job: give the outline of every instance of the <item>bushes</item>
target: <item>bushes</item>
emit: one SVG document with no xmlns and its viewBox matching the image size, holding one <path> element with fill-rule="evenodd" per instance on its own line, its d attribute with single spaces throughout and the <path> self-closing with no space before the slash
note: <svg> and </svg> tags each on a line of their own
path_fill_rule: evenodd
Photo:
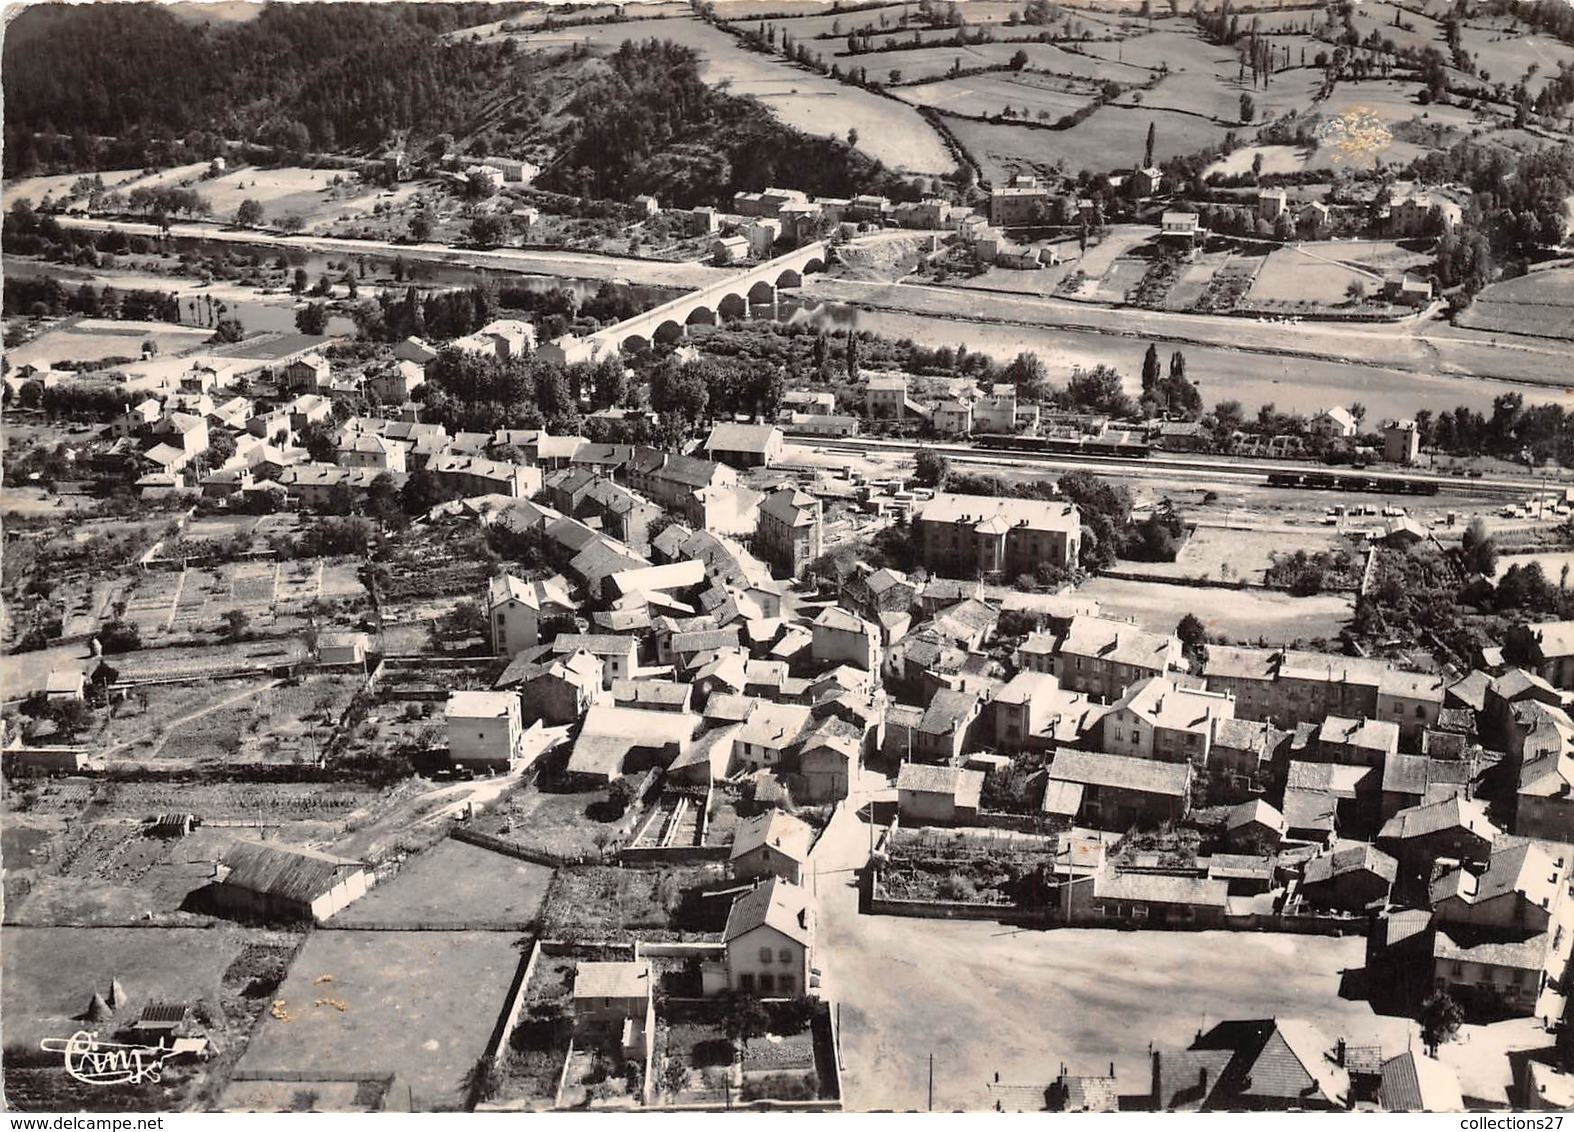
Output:
<svg viewBox="0 0 1574 1132">
<path fill-rule="evenodd" d="M 742 1100 L 747 1101 L 766 1099 L 786 1101 L 806 1101 L 819 1099 L 819 1080 L 816 1072 L 810 1071 L 806 1073 L 776 1073 L 754 1078 L 745 1078 L 742 1088 Z"/>
</svg>

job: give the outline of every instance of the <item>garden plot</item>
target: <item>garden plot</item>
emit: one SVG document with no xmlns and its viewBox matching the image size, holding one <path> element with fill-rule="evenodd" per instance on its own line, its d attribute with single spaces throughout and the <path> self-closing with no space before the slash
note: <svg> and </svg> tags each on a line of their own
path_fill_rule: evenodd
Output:
<svg viewBox="0 0 1574 1132">
<path fill-rule="evenodd" d="M 1005 72 L 969 76 L 894 89 L 893 94 L 918 105 L 937 107 L 953 113 L 979 117 L 991 117 L 1011 112 L 1015 117 L 1053 121 L 1083 108 L 1094 100 L 1095 92 L 1091 83 L 1020 72 Z"/>
<path fill-rule="evenodd" d="M 1323 594 L 1312 597 L 1293 597 L 1283 593 L 1188 586 L 1102 577 L 1080 587 L 1077 593 L 1096 599 L 1108 615 L 1131 619 L 1148 631 L 1171 632 L 1182 613 L 1191 612 L 1200 617 L 1214 639 L 1281 644 L 1335 639 L 1353 614 L 1353 604 L 1347 595 Z"/>
<path fill-rule="evenodd" d="M 1481 330 L 1574 339 L 1574 268 L 1560 267 L 1532 272 L 1518 278 L 1495 283 L 1482 290 L 1460 320 L 1462 325 Z"/>
<path fill-rule="evenodd" d="M 636 929 L 642 937 L 650 933 L 676 930 L 681 922 L 687 890 L 722 887 L 728 878 L 722 865 L 662 869 L 638 869 L 601 866 L 575 866 L 560 868 L 555 874 L 541 913 L 541 934 L 548 938 L 563 938 L 562 932 L 572 932 L 581 937 L 614 938 Z"/>
<path fill-rule="evenodd" d="M 347 561 L 320 562 L 318 586 L 320 596 L 324 600 L 340 599 L 351 597 L 360 598 L 367 595 L 360 578 L 358 565 L 351 559 Z"/>
<path fill-rule="evenodd" d="M 1179 311 L 1190 310 L 1198 303 L 1211 282 L 1216 271 L 1229 257 L 1224 253 L 1211 253 L 1200 257 L 1198 261 L 1185 266 L 1166 297 L 1163 308 L 1167 310 Z"/>
<path fill-rule="evenodd" d="M 1156 577 L 1193 578 L 1261 583 L 1275 553 L 1304 548 L 1309 554 L 1345 545 L 1339 536 L 1316 529 L 1291 533 L 1285 530 L 1237 529 L 1208 526 L 1198 528 L 1184 544 L 1173 563 L 1145 563 L 1136 568 Z"/>
<path fill-rule="evenodd" d="M 180 595 L 182 575 L 153 571 L 139 574 L 131 584 L 124 616 L 127 621 L 135 625 L 144 636 L 160 634 L 168 629 L 175 614 L 177 601 Z"/>
<path fill-rule="evenodd" d="M 1096 301 L 1117 304 L 1125 304 L 1129 292 L 1136 288 L 1146 275 L 1151 264 L 1151 260 L 1135 257 L 1123 257 L 1115 260 L 1090 293 L 1085 291 L 1079 297 L 1091 298 Z"/>
<path fill-rule="evenodd" d="M 275 599 L 276 578 L 279 568 L 277 562 L 269 561 L 238 563 L 231 576 L 231 600 L 239 605 L 272 607 Z"/>
<path fill-rule="evenodd" d="M 505 932 L 401 932 L 325 931 L 310 935 L 237 1067 L 246 1073 L 272 1077 L 307 1070 L 345 1076 L 396 1074 L 414 1111 L 455 1111 L 465 1108 L 471 1089 L 470 1072 L 486 1048 L 506 1004 L 507 995 L 523 957 L 521 938 Z"/>
<path fill-rule="evenodd" d="M 324 561 L 320 559 L 305 559 L 279 563 L 275 584 L 275 600 L 281 605 L 296 607 L 317 600 L 321 594 Z"/>
<path fill-rule="evenodd" d="M 102 362 L 108 359 L 139 359 L 145 342 L 154 341 L 160 354 L 171 355 L 199 346 L 210 338 L 213 331 L 179 327 L 166 323 L 149 323 L 125 321 L 82 320 L 74 323 L 59 325 L 16 347 L 7 349 L 6 355 L 15 365 L 30 364 L 45 367 L 67 361 Z"/>
</svg>

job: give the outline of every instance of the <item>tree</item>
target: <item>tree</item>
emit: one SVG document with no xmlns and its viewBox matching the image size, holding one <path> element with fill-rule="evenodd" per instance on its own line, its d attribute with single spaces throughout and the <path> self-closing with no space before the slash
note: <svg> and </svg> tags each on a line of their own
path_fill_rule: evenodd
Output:
<svg viewBox="0 0 1574 1132">
<path fill-rule="evenodd" d="M 1466 573 L 1479 574 L 1489 578 L 1495 576 L 1498 559 L 1498 552 L 1495 540 L 1488 535 L 1486 526 L 1481 517 L 1477 516 L 1470 521 L 1463 535 L 1461 547 Z"/>
<path fill-rule="evenodd" d="M 1351 281 L 1346 287 L 1345 292 L 1347 299 L 1353 304 L 1359 304 L 1365 301 L 1368 294 L 1368 287 L 1364 281 L 1357 279 Z"/>
<path fill-rule="evenodd" d="M 241 227 L 256 227 L 262 224 L 264 217 L 264 211 L 262 205 L 254 199 L 248 198 L 242 201 L 236 211 L 236 224 Z"/>
<path fill-rule="evenodd" d="M 243 325 L 238 318 L 228 317 L 219 320 L 210 339 L 213 343 L 233 343 L 244 340 L 246 333 Z"/>
<path fill-rule="evenodd" d="M 139 629 L 135 624 L 121 619 L 116 619 L 104 624 L 99 635 L 99 643 L 104 654 L 109 655 L 135 651 L 142 647 Z"/>
<path fill-rule="evenodd" d="M 1185 649 L 1189 651 L 1206 640 L 1206 629 L 1202 621 L 1192 613 L 1188 612 L 1179 621 L 1176 628 L 1176 635 Z"/>
<path fill-rule="evenodd" d="M 1007 367 L 1004 375 L 1005 379 L 1015 386 L 1019 397 L 1024 401 L 1037 402 L 1043 399 L 1047 378 L 1047 369 L 1036 353 L 1024 351 L 1019 353 Z"/>
<path fill-rule="evenodd" d="M 500 218 L 492 214 L 484 214 L 474 217 L 469 228 L 469 237 L 474 244 L 481 247 L 491 247 L 501 243 L 505 235 L 504 224 Z"/>
<path fill-rule="evenodd" d="M 48 714 L 55 724 L 56 738 L 70 744 L 80 733 L 88 729 L 94 721 L 93 713 L 82 700 L 69 699 L 48 705 L 49 709 Z"/>
<path fill-rule="evenodd" d="M 1430 1056 L 1436 1059 L 1438 1046 L 1451 1040 L 1463 1024 L 1465 1016 L 1463 1009 L 1445 990 L 1438 990 L 1424 1001 L 1418 1020 L 1420 1024 L 1422 1040 Z"/>
<path fill-rule="evenodd" d="M 859 378 L 859 339 L 856 331 L 849 330 L 848 334 L 846 356 L 846 370 L 849 380 L 856 382 Z"/>
<path fill-rule="evenodd" d="M 1161 376 L 1161 365 L 1158 351 L 1156 345 L 1150 344 L 1145 353 L 1142 370 L 1142 390 L 1145 397 L 1155 393 Z"/>
<path fill-rule="evenodd" d="M 245 639 L 249 631 L 251 620 L 250 614 L 244 610 L 236 608 L 227 610 L 222 617 L 223 624 L 222 635 L 225 640 L 231 642 L 238 642 Z"/>
<path fill-rule="evenodd" d="M 943 484 L 950 468 L 950 460 L 943 455 L 928 448 L 919 452 L 916 458 L 915 480 L 923 486 L 937 487 Z"/>
<path fill-rule="evenodd" d="M 429 213 L 423 210 L 417 212 L 411 219 L 408 226 L 412 242 L 423 243 L 430 239 L 433 229 L 433 224 Z"/>
<path fill-rule="evenodd" d="M 294 270 L 291 286 L 292 293 L 296 294 L 300 294 L 305 292 L 309 285 L 309 276 L 304 267 L 298 267 Z"/>
<path fill-rule="evenodd" d="M 1148 168 L 1153 165 L 1156 137 L 1156 123 L 1151 121 L 1146 136 L 1143 167 Z"/>
<path fill-rule="evenodd" d="M 1025 50 L 1019 48 L 1011 57 L 1009 63 L 1010 68 L 1014 71 L 1022 71 L 1028 66 L 1030 59 Z"/>
<path fill-rule="evenodd" d="M 1363 403 L 1355 402 L 1350 405 L 1348 410 L 1358 429 L 1363 423 L 1367 415 L 1367 409 Z"/>
<path fill-rule="evenodd" d="M 278 227 L 286 234 L 296 234 L 305 228 L 305 218 L 298 214 L 292 213 L 284 216 L 278 222 Z"/>
<path fill-rule="evenodd" d="M 1239 102 L 1239 116 L 1242 123 L 1251 123 L 1255 116 L 1255 101 L 1249 93 L 1242 93 Z"/>
<path fill-rule="evenodd" d="M 769 1019 L 762 1003 L 753 995 L 740 992 L 728 994 L 724 1007 L 724 1026 L 727 1036 L 733 1041 L 746 1047 L 750 1039 L 762 1036 L 767 1032 Z"/>
<path fill-rule="evenodd" d="M 302 334 L 317 336 L 325 333 L 329 316 L 327 304 L 318 302 L 308 302 L 295 312 L 295 325 Z"/>
</svg>

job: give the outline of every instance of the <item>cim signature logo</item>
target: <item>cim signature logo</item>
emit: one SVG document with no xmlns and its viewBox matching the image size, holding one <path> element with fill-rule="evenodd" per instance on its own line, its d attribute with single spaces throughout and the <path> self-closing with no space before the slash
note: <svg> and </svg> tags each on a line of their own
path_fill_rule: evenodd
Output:
<svg viewBox="0 0 1574 1132">
<path fill-rule="evenodd" d="M 74 1079 L 86 1084 L 102 1086 L 159 1082 L 168 1051 L 160 1048 L 99 1041 L 98 1032 L 78 1031 L 68 1039 L 46 1038 L 40 1044 L 44 1051 L 62 1053 L 66 1072 Z"/>
</svg>

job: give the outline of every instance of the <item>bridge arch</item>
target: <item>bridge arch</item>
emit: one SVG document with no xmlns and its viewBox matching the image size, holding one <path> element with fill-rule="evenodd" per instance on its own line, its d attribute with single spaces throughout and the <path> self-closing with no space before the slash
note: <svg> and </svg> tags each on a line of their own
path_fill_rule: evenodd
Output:
<svg viewBox="0 0 1574 1132">
<path fill-rule="evenodd" d="M 688 326 L 704 325 L 715 326 L 718 320 L 716 311 L 707 306 L 700 305 L 693 308 L 689 313 L 685 321 Z"/>
<path fill-rule="evenodd" d="M 657 327 L 653 334 L 653 341 L 668 343 L 675 341 L 683 337 L 684 333 L 684 326 L 673 318 L 668 318 Z"/>
<path fill-rule="evenodd" d="M 776 300 L 776 288 L 768 279 L 760 279 L 749 288 L 747 296 L 750 303 L 770 304 Z"/>
<path fill-rule="evenodd" d="M 728 292 L 720 301 L 717 306 L 717 312 L 721 321 L 732 321 L 746 318 L 749 312 L 748 301 L 744 296 L 734 292 Z"/>
<path fill-rule="evenodd" d="M 640 354 L 649 349 L 652 344 L 651 338 L 636 333 L 625 337 L 619 344 L 619 351 L 624 354 Z"/>
<path fill-rule="evenodd" d="M 802 286 L 802 273 L 788 268 L 779 274 L 775 282 L 776 288 L 795 289 Z"/>
</svg>

